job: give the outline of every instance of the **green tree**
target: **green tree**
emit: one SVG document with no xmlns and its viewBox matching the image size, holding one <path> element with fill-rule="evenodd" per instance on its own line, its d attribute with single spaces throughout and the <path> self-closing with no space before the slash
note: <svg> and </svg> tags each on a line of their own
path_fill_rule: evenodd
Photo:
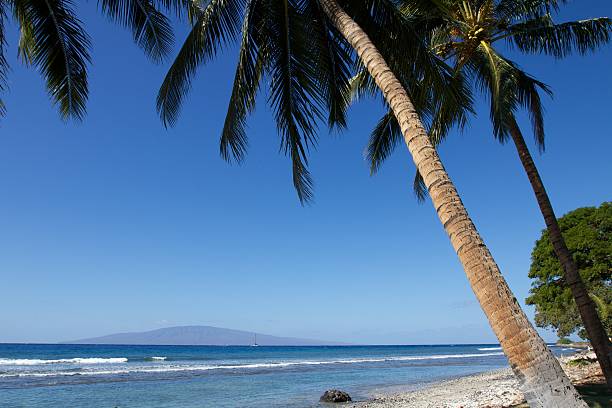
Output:
<svg viewBox="0 0 612 408">
<path fill-rule="evenodd" d="M 570 212 L 559 219 L 559 223 L 562 233 L 590 296 L 595 302 L 600 316 L 608 335 L 612 335 L 612 202 L 605 202 L 599 207 L 590 207 L 580 208 Z M 533 280 L 530 295 L 526 300 L 527 304 L 536 306 L 536 324 L 541 327 L 554 329 L 559 337 L 564 337 L 576 332 L 583 340 L 588 338 L 578 312 L 576 303 L 564 276 L 562 267 L 554 252 L 547 229 L 537 241 L 533 250 L 529 277 Z"/>
<path fill-rule="evenodd" d="M 524 314 L 468 214 L 429 137 L 412 92 L 394 72 L 377 46 L 384 50 L 396 49 L 394 61 L 402 58 L 418 71 L 404 71 L 414 81 L 428 81 L 428 73 L 438 71 L 439 64 L 423 39 L 428 31 L 427 23 L 409 30 L 396 30 L 393 23 L 404 20 L 394 0 L 341 1 L 329 0 L 211 0 L 202 4 L 192 18 L 192 29 L 166 77 L 158 95 L 158 110 L 165 123 L 174 123 L 198 66 L 215 56 L 223 44 L 240 38 L 240 52 L 232 94 L 221 139 L 221 156 L 241 160 L 246 151 L 247 141 L 244 127 L 247 115 L 253 110 L 262 79 L 267 76 L 269 99 L 281 138 L 281 148 L 292 157 L 294 185 L 302 202 L 310 198 L 311 180 L 306 170 L 307 148 L 314 143 L 317 122 L 325 109 L 330 115 L 330 124 L 340 122 L 345 91 L 334 87 L 343 86 L 348 73 L 343 69 L 341 78 L 335 68 L 343 51 L 356 56 L 388 105 L 399 126 L 401 134 L 430 194 L 436 212 L 462 264 L 472 287 L 520 382 L 527 399 L 532 407 L 586 407 L 560 366 Z M 379 33 L 392 32 L 386 45 L 371 38 L 385 40 Z M 369 27 L 371 39 L 361 26 Z"/>
<path fill-rule="evenodd" d="M 599 18 L 556 24 L 551 16 L 564 1 L 548 0 L 433 0 L 429 2 L 421 0 L 404 0 L 401 7 L 408 16 L 442 20 L 431 32 L 431 44 L 436 53 L 452 62 L 457 72 L 466 72 L 476 86 L 485 93 L 490 103 L 490 114 L 495 136 L 501 143 L 512 140 L 531 185 L 553 243 L 555 253 L 560 260 L 583 322 L 610 388 L 612 388 L 612 347 L 597 313 L 595 302 L 587 294 L 587 290 L 560 232 L 551 202 L 514 115 L 521 107 L 529 112 L 536 143 L 543 152 L 545 133 L 539 91 L 550 92 L 546 85 L 527 74 L 515 63 L 504 56 L 496 46 L 503 41 L 526 54 L 540 53 L 560 58 L 575 52 L 584 54 L 608 43 L 612 38 L 612 19 Z M 375 128 L 367 150 L 372 170 L 376 170 L 392 150 L 380 148 L 393 145 L 388 141 L 400 140 L 399 126 L 392 120 L 388 126 Z M 418 198 L 422 199 L 427 192 L 418 172 L 414 183 Z M 443 141 L 444 135 L 429 134 L 433 144 Z"/>
</svg>

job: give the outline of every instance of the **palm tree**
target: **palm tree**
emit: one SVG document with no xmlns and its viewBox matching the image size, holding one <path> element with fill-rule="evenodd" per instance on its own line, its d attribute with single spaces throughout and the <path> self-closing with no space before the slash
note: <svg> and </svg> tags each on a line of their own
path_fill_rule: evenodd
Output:
<svg viewBox="0 0 612 408">
<path fill-rule="evenodd" d="M 246 151 L 245 119 L 254 106 L 263 75 L 270 77 L 269 102 L 272 106 L 281 139 L 281 147 L 292 157 L 294 185 L 301 200 L 309 200 L 311 180 L 305 168 L 307 148 L 315 142 L 315 125 L 327 110 L 331 124 L 343 123 L 343 89 L 334 88 L 347 82 L 350 53 L 355 53 L 379 89 L 398 122 L 405 142 L 430 194 L 437 213 L 463 266 L 472 287 L 520 382 L 528 402 L 534 407 L 586 407 L 555 358 L 534 329 L 511 292 L 498 267 L 471 220 L 431 141 L 414 103 L 369 36 L 335 0 L 210 0 L 191 16 L 193 26 L 175 61 L 170 68 L 158 95 L 158 108 L 163 122 L 170 125 L 175 122 L 197 67 L 216 55 L 221 46 L 240 36 L 241 42 L 236 74 L 220 145 L 222 157 L 241 161 Z M 395 2 L 382 0 L 347 2 L 348 7 L 358 3 L 374 15 L 378 8 L 386 6 L 384 15 L 395 15 Z M 414 62 L 415 78 L 424 79 L 429 70 Z M 414 49 L 429 54 L 413 41 Z M 421 58 L 416 51 L 404 56 Z M 395 41 L 398 47 L 409 47 L 402 41 Z"/>
<path fill-rule="evenodd" d="M 45 79 L 47 90 L 54 104 L 58 106 L 60 117 L 65 120 L 70 119 L 81 120 L 85 115 L 88 96 L 88 66 L 90 62 L 90 39 L 74 10 L 74 2 L 70 0 L 0 0 L 0 91 L 6 90 L 9 65 L 5 53 L 6 40 L 4 23 L 9 15 L 13 16 L 19 27 L 20 31 L 18 54 L 22 62 L 39 70 Z M 170 53 L 173 37 L 170 21 L 161 10 L 182 12 L 191 0 L 99 0 L 101 11 L 111 19 L 131 29 L 135 41 L 154 62 L 159 62 Z M 0 99 L 0 114 L 5 114 L 5 105 Z"/>
<path fill-rule="evenodd" d="M 595 304 L 589 296 L 572 256 L 565 243 L 549 198 L 515 117 L 515 112 L 522 106 L 529 111 L 535 139 L 540 151 L 544 151 L 544 138 L 543 111 L 538 91 L 550 92 L 546 85 L 527 74 L 514 63 L 503 56 L 492 44 L 504 39 L 524 53 L 542 53 L 560 58 L 576 51 L 583 54 L 609 42 L 612 37 L 612 19 L 600 18 L 555 24 L 550 13 L 558 9 L 558 3 L 550 1 L 516 0 L 494 2 L 490 0 L 435 0 L 436 8 L 423 8 L 421 3 L 408 1 L 404 5 L 404 12 L 413 15 L 421 10 L 429 18 L 439 18 L 445 22 L 433 29 L 432 36 L 432 47 L 441 56 L 453 61 L 456 71 L 466 71 L 487 95 L 491 105 L 491 117 L 495 137 L 502 143 L 511 138 L 533 189 L 556 254 L 564 268 L 565 282 L 571 289 L 590 340 L 608 384 L 612 389 L 612 346 L 598 314 Z M 397 123 L 383 129 L 375 128 L 368 150 L 372 168 L 377 169 L 386 156 L 378 154 L 381 141 L 398 137 Z M 417 196 L 422 199 L 426 193 L 418 174 L 415 183 Z M 434 144 L 440 143 L 444 136 L 432 138 Z"/>
</svg>

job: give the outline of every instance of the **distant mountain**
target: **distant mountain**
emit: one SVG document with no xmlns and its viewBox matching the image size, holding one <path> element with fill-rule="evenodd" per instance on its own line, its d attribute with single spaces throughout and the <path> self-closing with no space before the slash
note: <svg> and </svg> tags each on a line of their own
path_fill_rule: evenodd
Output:
<svg viewBox="0 0 612 408">
<path fill-rule="evenodd" d="M 322 345 L 340 345 L 344 343 L 286 337 L 279 337 L 258 333 L 207 326 L 181 326 L 158 329 L 144 332 L 121 333 L 92 338 L 63 342 L 67 344 L 109 344 L 132 345 L 252 345 L 256 339 L 258 345 L 267 346 L 299 346 Z"/>
</svg>

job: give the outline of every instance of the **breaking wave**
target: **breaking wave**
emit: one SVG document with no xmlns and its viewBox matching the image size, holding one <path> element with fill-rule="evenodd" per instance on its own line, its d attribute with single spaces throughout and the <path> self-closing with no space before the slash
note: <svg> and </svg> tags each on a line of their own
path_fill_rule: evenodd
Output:
<svg viewBox="0 0 612 408">
<path fill-rule="evenodd" d="M 238 370 L 271 369 L 301 366 L 311 366 L 341 364 L 349 364 L 408 361 L 475 358 L 504 355 L 500 351 L 491 353 L 457 354 L 412 356 L 398 356 L 363 358 L 326 360 L 316 361 L 306 360 L 269 362 L 259 363 L 206 365 L 198 364 L 170 364 L 123 366 L 113 369 L 104 368 L 96 369 L 87 368 L 77 371 L 20 372 L 6 373 L 0 374 L 0 378 L 13 377 L 39 377 L 62 376 L 93 375 L 112 375 L 136 373 L 158 373 L 181 372 L 191 372 L 217 370 Z M 63 360 L 11 360 L 15 361 L 43 361 L 50 362 L 84 360 L 102 360 L 106 363 L 112 362 L 125 363 L 128 359 L 65 359 Z M 1 364 L 4 359 L 0 359 Z"/>
<path fill-rule="evenodd" d="M 63 364 L 88 365 L 97 364 L 110 364 L 125 363 L 129 360 L 126 358 L 80 358 L 58 359 L 14 359 L 0 358 L 0 366 L 31 366 L 40 365 Z"/>
</svg>

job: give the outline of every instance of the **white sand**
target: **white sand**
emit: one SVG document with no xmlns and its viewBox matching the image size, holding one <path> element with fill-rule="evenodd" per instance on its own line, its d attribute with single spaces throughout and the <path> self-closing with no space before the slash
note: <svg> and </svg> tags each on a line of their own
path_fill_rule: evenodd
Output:
<svg viewBox="0 0 612 408">
<path fill-rule="evenodd" d="M 378 396 L 370 401 L 353 404 L 352 407 L 365 408 L 471 408 L 489 407 L 494 408 L 507 407 L 521 403 L 524 395 L 518 390 L 518 383 L 510 369 L 504 369 L 491 372 L 464 377 L 439 383 L 420 390 L 389 395 Z"/>
<path fill-rule="evenodd" d="M 395 393 L 388 395 L 375 395 L 371 401 L 355 403 L 348 406 L 356 408 L 508 408 L 519 404 L 524 401 L 523 395 L 518 388 L 518 383 L 510 368 L 463 377 L 434 384 L 426 388 L 414 391 Z M 604 381 L 598 365 L 595 361 L 585 366 L 567 366 L 567 361 L 580 357 L 587 357 L 594 359 L 594 353 L 581 353 L 575 356 L 561 358 L 562 366 L 570 378 L 574 383 L 592 382 Z"/>
</svg>

